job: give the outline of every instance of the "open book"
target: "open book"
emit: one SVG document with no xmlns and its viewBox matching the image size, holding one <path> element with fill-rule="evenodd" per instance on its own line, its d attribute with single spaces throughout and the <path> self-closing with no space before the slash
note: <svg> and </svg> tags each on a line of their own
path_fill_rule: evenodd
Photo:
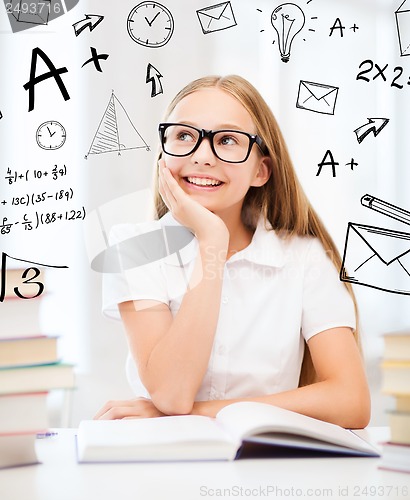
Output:
<svg viewBox="0 0 410 500">
<path fill-rule="evenodd" d="M 115 420 L 85 420 L 80 423 L 77 435 L 78 462 L 118 462 L 141 461 L 193 460 L 234 460 L 244 443 L 254 443 L 276 447 L 287 447 L 323 451 L 340 454 L 363 456 L 379 456 L 377 450 L 354 433 L 341 427 L 267 404 L 251 402 L 239 402 L 227 406 L 220 411 L 215 418 L 189 415 L 152 418 Z"/>
</svg>

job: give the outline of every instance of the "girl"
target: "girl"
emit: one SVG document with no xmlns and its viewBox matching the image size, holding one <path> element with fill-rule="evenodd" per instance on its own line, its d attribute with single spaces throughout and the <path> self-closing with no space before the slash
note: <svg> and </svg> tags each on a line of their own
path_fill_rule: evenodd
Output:
<svg viewBox="0 0 410 500">
<path fill-rule="evenodd" d="M 370 410 L 369 393 L 357 339 L 354 297 L 350 288 L 339 281 L 340 256 L 328 233 L 306 198 L 298 181 L 283 138 L 273 114 L 259 93 L 249 82 L 238 76 L 200 78 L 183 88 L 173 100 L 159 129 L 162 147 L 158 157 L 157 206 L 160 227 L 174 225 L 187 227 L 196 237 L 180 254 L 178 264 L 172 258 L 141 266 L 131 272 L 113 276 L 107 285 L 104 309 L 107 314 L 118 311 L 124 324 L 135 369 L 146 391 L 145 396 L 130 400 L 108 402 L 95 417 L 107 419 L 183 414 L 215 415 L 222 407 L 233 402 L 247 400 L 268 403 L 350 428 L 360 428 L 368 425 Z M 117 241 L 130 237 L 129 227 L 117 237 Z M 181 289 L 181 268 L 189 283 Z"/>
</svg>

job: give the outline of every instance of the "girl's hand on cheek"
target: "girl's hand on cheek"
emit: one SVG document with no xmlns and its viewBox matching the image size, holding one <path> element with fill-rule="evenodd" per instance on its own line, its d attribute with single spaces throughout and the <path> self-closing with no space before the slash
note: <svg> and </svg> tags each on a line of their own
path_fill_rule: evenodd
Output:
<svg viewBox="0 0 410 500">
<path fill-rule="evenodd" d="M 176 220 L 186 227 L 193 231 L 199 240 L 211 237 L 220 236 L 224 235 L 229 238 L 228 230 L 222 219 L 204 207 L 183 191 L 169 169 L 165 166 L 165 162 L 162 158 L 159 162 L 159 192 L 164 202 Z"/>
</svg>

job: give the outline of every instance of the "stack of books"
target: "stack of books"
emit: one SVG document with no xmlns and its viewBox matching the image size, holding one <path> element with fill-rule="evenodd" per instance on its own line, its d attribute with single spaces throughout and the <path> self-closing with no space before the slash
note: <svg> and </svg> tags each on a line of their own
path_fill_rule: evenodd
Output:
<svg viewBox="0 0 410 500">
<path fill-rule="evenodd" d="M 58 337 L 41 334 L 40 319 L 40 310 L 43 294 L 37 296 L 39 288 L 37 283 L 24 283 L 23 274 L 26 269 L 7 269 L 4 274 L 3 285 L 7 284 L 5 288 L 4 299 L 0 304 L 0 468 L 38 463 L 35 447 L 37 434 L 46 432 L 49 424 L 47 399 L 49 391 L 53 389 L 72 389 L 75 383 L 73 366 L 62 363 L 58 356 Z M 44 281 L 44 275 L 40 274 L 35 281 L 39 283 Z"/>
<path fill-rule="evenodd" d="M 381 468 L 405 472 L 410 472 L 410 331 L 396 332 L 384 335 L 384 354 L 382 366 L 383 378 L 382 392 L 391 395 L 394 399 L 394 409 L 388 411 L 389 424 L 390 430 L 390 438 L 389 442 L 383 443 L 383 451 L 382 455 Z"/>
</svg>

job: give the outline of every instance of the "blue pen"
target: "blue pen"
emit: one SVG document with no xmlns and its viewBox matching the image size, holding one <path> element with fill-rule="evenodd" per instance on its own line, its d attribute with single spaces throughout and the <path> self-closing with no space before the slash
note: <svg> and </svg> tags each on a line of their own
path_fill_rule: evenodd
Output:
<svg viewBox="0 0 410 500">
<path fill-rule="evenodd" d="M 43 439 L 51 437 L 58 435 L 58 432 L 53 432 L 49 431 L 51 432 L 41 432 L 36 434 L 37 439 Z"/>
</svg>

